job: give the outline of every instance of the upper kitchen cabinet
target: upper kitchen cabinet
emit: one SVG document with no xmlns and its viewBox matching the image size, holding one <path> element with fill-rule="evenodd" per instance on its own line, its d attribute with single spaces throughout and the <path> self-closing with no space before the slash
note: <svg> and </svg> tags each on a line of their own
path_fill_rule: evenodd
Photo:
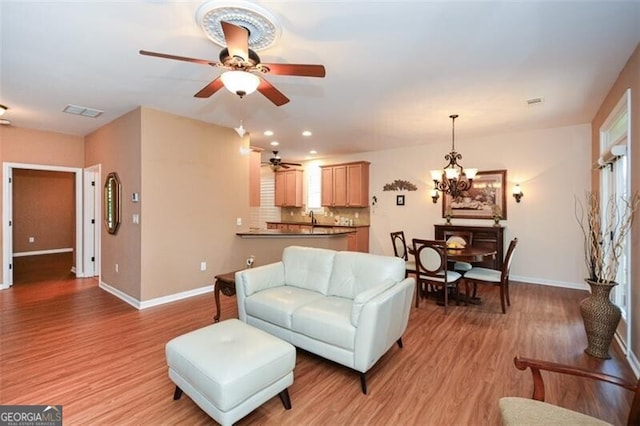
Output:
<svg viewBox="0 0 640 426">
<path fill-rule="evenodd" d="M 275 206 L 284 207 L 302 207 L 303 203 L 302 176 L 303 171 L 295 169 L 296 170 L 280 170 L 275 172 Z"/>
<path fill-rule="evenodd" d="M 368 206 L 369 182 L 369 168 L 370 162 L 358 162 L 321 166 L 322 175 L 321 182 L 322 189 L 321 202 L 322 206 L 335 207 L 364 207 Z"/>
</svg>

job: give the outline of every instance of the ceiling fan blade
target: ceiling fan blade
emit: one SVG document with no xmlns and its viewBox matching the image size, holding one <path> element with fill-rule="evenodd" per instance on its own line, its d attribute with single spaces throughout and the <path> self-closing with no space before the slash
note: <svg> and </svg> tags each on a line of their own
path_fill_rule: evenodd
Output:
<svg viewBox="0 0 640 426">
<path fill-rule="evenodd" d="M 290 101 L 287 97 L 264 78 L 260 77 L 261 81 L 257 89 L 261 93 L 266 97 L 274 104 L 278 106 L 284 105 Z"/>
<path fill-rule="evenodd" d="M 295 64 L 269 64 L 261 63 L 260 65 L 268 68 L 270 74 L 279 75 L 304 76 L 305 77 L 325 77 L 326 73 L 324 65 Z"/>
<path fill-rule="evenodd" d="M 291 166 L 287 165 L 287 163 L 280 163 L 277 165 L 285 169 L 289 169 L 290 167 Z"/>
<path fill-rule="evenodd" d="M 188 62 L 197 63 L 205 65 L 216 66 L 217 64 L 216 62 L 208 61 L 208 60 L 179 56 L 167 54 L 141 50 L 138 52 L 142 55 L 150 56 L 168 59 L 177 60 Z"/>
<path fill-rule="evenodd" d="M 247 29 L 221 20 L 221 24 L 228 50 L 230 55 L 241 57 L 245 62 L 249 57 L 248 48 L 248 42 L 249 34 Z"/>
<path fill-rule="evenodd" d="M 302 166 L 301 163 L 284 162 L 279 163 L 283 165 L 294 166 Z"/>
<path fill-rule="evenodd" d="M 195 97 L 200 98 L 208 98 L 223 87 L 224 87 L 221 79 L 218 77 L 212 81 L 206 86 L 193 96 Z"/>
</svg>

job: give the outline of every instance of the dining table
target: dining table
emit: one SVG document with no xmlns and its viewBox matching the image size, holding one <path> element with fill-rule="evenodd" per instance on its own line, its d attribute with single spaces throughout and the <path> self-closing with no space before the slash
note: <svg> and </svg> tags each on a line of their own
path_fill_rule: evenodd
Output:
<svg viewBox="0 0 640 426">
<path fill-rule="evenodd" d="M 479 246 L 472 246 L 474 245 L 461 248 L 447 248 L 447 260 L 450 266 L 450 269 L 453 269 L 453 264 L 458 261 L 472 263 L 480 263 L 488 257 L 495 259 L 497 253 L 496 249 Z M 478 297 L 469 297 L 466 302 L 470 304 L 477 305 L 481 304 L 481 299 Z M 412 247 L 409 247 L 407 251 L 412 257 L 415 253 Z M 459 295 L 460 298 L 465 296 Z"/>
</svg>

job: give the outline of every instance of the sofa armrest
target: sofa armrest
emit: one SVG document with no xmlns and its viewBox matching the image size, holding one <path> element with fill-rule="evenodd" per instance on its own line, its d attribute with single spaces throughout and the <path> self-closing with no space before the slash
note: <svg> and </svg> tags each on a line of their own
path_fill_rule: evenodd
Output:
<svg viewBox="0 0 640 426">
<path fill-rule="evenodd" d="M 356 331 L 354 355 L 354 369 L 361 372 L 365 372 L 403 336 L 407 326 L 415 288 L 415 278 L 409 277 L 377 295 L 362 307 Z"/>
<path fill-rule="evenodd" d="M 282 261 L 236 272 L 235 278 L 237 302 L 239 319 L 246 322 L 246 315 L 245 302 L 246 298 L 260 291 L 284 285 L 284 263 Z"/>
<path fill-rule="evenodd" d="M 381 283 L 358 294 L 354 297 L 352 306 L 351 317 L 351 322 L 354 327 L 357 327 L 359 320 L 361 311 L 365 304 L 375 297 L 396 284 L 396 280 L 388 279 Z"/>
<path fill-rule="evenodd" d="M 284 265 L 282 261 L 236 272 L 235 280 L 236 282 L 236 293 L 242 291 L 244 296 L 247 297 L 255 293 L 266 289 L 284 285 Z"/>
</svg>

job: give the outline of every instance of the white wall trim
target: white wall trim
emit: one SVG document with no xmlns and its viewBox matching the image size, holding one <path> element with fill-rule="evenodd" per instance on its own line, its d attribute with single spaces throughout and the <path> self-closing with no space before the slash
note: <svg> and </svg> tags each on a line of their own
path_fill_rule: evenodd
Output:
<svg viewBox="0 0 640 426">
<path fill-rule="evenodd" d="M 101 281 L 98 286 L 102 289 L 112 294 L 137 309 L 140 310 L 188 298 L 208 293 L 213 292 L 213 286 L 211 285 L 170 295 L 148 300 L 142 302 L 135 298 Z M 212 301 L 212 307 L 214 302 Z"/>
<path fill-rule="evenodd" d="M 582 283 L 577 283 L 558 281 L 552 280 L 545 278 L 546 279 L 513 275 L 510 275 L 510 281 L 521 282 L 528 284 L 534 284 L 565 288 L 571 289 L 582 290 L 589 290 L 588 284 Z"/>
<path fill-rule="evenodd" d="M 7 177 L 12 175 L 12 169 L 24 169 L 67 172 L 74 173 L 75 187 L 75 227 L 76 239 L 75 243 L 76 247 L 74 263 L 77 272 L 76 276 L 79 278 L 84 276 L 82 260 L 83 260 L 83 238 L 82 219 L 83 215 L 82 168 L 48 165 L 23 163 L 3 162 L 3 198 L 2 215 L 3 221 L 2 225 L 3 231 L 3 256 L 4 262 L 3 269 L 3 279 L 5 283 L 0 288 L 1 289 L 9 288 L 12 283 L 12 271 L 9 270 L 9 264 L 12 264 L 13 250 L 12 245 L 9 240 L 13 234 L 12 230 L 9 226 L 7 219 L 12 208 L 12 204 L 8 200 L 10 193 L 9 185 Z"/>
<path fill-rule="evenodd" d="M 60 248 L 60 249 L 38 250 L 34 251 L 22 252 L 15 252 L 13 253 L 13 257 L 20 257 L 31 256 L 42 255 L 62 253 L 69 252 L 73 252 L 73 248 Z"/>
</svg>

